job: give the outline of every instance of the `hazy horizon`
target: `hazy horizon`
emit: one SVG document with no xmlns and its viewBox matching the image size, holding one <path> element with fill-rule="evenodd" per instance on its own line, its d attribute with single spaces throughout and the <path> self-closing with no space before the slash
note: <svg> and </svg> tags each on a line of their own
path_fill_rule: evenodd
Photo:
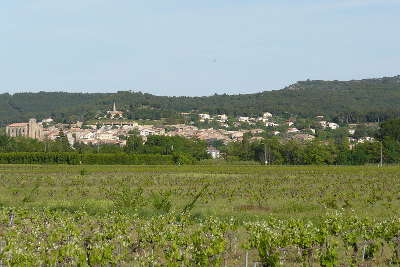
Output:
<svg viewBox="0 0 400 267">
<path fill-rule="evenodd" d="M 397 46 L 400 41 L 396 25 L 400 25 L 400 0 L 349 0 L 325 1 L 300 0 L 295 2 L 285 0 L 278 3 L 266 3 L 260 0 L 250 1 L 210 1 L 151 0 L 147 2 L 122 0 L 117 2 L 101 0 L 71 0 L 66 4 L 51 0 L 25 1 L 18 0 L 4 3 L 0 12 L 0 31 L 3 40 L 0 44 L 0 93 L 51 91 L 102 93 L 131 90 L 163 96 L 205 96 L 215 94 L 244 94 L 281 89 L 300 80 L 352 80 L 398 76 L 400 57 Z"/>
</svg>

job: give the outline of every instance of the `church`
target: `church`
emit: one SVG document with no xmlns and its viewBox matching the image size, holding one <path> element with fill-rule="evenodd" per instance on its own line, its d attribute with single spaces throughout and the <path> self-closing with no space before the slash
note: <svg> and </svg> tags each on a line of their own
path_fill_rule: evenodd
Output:
<svg viewBox="0 0 400 267">
<path fill-rule="evenodd" d="M 107 111 L 107 114 L 109 114 L 111 118 L 111 119 L 115 119 L 122 118 L 123 117 L 123 113 L 122 111 L 118 111 L 116 108 L 116 105 L 114 101 L 113 106 L 113 110 L 111 111 Z"/>
<path fill-rule="evenodd" d="M 43 128 L 41 124 L 37 123 L 36 119 L 33 118 L 28 121 L 30 122 L 20 123 L 16 123 L 6 126 L 6 134 L 11 137 L 16 137 L 20 136 L 41 140 L 43 139 Z"/>
</svg>

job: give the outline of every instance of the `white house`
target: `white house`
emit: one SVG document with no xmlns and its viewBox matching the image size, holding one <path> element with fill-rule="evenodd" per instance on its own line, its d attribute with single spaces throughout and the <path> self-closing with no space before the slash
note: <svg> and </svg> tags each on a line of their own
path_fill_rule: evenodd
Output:
<svg viewBox="0 0 400 267">
<path fill-rule="evenodd" d="M 270 118 L 274 115 L 270 114 L 272 113 L 266 112 L 264 113 L 263 114 L 263 118 Z"/>
<path fill-rule="evenodd" d="M 249 117 L 238 117 L 238 121 L 241 122 L 248 122 L 249 121 Z"/>
<path fill-rule="evenodd" d="M 327 126 L 331 129 L 334 130 L 340 127 L 339 126 L 337 123 L 329 122 Z"/>
<path fill-rule="evenodd" d="M 375 138 L 371 137 L 363 137 L 359 139 L 358 142 L 358 143 L 373 142 L 375 141 Z"/>
<path fill-rule="evenodd" d="M 266 127 L 278 127 L 279 125 L 279 124 L 272 122 L 267 122 L 266 125 Z"/>
<path fill-rule="evenodd" d="M 221 122 L 226 122 L 228 120 L 228 116 L 225 114 L 220 114 L 222 115 L 217 115 L 218 121 Z"/>
<path fill-rule="evenodd" d="M 287 133 L 297 133 L 301 131 L 296 128 L 288 128 Z"/>
<path fill-rule="evenodd" d="M 212 119 L 210 118 L 212 117 L 208 114 L 198 114 L 199 117 L 201 121 L 208 120 Z"/>
<path fill-rule="evenodd" d="M 155 135 L 156 133 L 156 131 L 152 129 L 146 128 L 140 130 L 140 135 L 143 136 Z"/>
<path fill-rule="evenodd" d="M 87 132 L 89 133 L 86 133 L 80 136 L 81 139 L 94 139 L 96 138 L 96 134 L 92 132 Z"/>
<path fill-rule="evenodd" d="M 42 122 L 45 123 L 50 123 L 54 121 L 52 118 L 45 118 L 47 119 L 43 119 Z"/>
<path fill-rule="evenodd" d="M 119 138 L 113 134 L 112 133 L 104 132 L 106 133 L 101 133 L 97 135 L 97 139 L 100 140 L 104 141 L 113 140 L 119 140 Z"/>
</svg>

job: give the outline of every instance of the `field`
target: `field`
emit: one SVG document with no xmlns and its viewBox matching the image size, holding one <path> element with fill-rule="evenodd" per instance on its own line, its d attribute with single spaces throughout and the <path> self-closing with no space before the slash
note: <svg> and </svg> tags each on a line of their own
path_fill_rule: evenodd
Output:
<svg viewBox="0 0 400 267">
<path fill-rule="evenodd" d="M 325 166 L 321 167 L 238 166 L 91 166 L 46 165 L 0 165 L 0 265 L 37 266 L 244 266 L 253 266 L 256 261 L 261 266 L 296 266 L 309 265 L 321 266 L 347 265 L 382 266 L 400 263 L 400 166 L 387 166 L 380 168 L 374 166 L 348 167 Z"/>
</svg>

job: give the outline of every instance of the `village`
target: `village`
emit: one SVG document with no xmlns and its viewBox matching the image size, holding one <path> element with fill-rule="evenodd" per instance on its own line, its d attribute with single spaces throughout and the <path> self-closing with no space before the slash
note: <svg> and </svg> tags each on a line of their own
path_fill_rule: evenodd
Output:
<svg viewBox="0 0 400 267">
<path fill-rule="evenodd" d="M 185 124 L 143 124 L 133 121 L 124 120 L 124 112 L 117 110 L 115 102 L 111 111 L 107 111 L 93 123 L 78 122 L 69 124 L 56 123 L 53 118 L 47 118 L 38 123 L 35 118 L 26 123 L 16 123 L 6 126 L 6 134 L 13 137 L 22 136 L 42 140 L 56 140 L 62 134 L 66 136 L 71 146 L 78 143 L 97 145 L 104 144 L 126 145 L 127 137 L 134 134 L 140 135 L 145 143 L 147 137 L 151 135 L 172 136 L 179 136 L 187 138 L 195 138 L 205 141 L 211 146 L 214 141 L 225 145 L 231 142 L 242 141 L 246 135 L 250 142 L 259 141 L 268 136 L 277 136 L 287 140 L 295 140 L 301 142 L 307 142 L 315 139 L 317 131 L 334 131 L 341 127 L 338 123 L 326 121 L 322 115 L 316 117 L 312 124 L 305 127 L 303 122 L 302 127 L 298 126 L 296 120 L 285 120 L 266 111 L 259 117 L 249 117 L 245 116 L 229 117 L 225 114 L 213 115 L 205 113 L 198 113 L 196 122 L 190 121 Z M 353 137 L 359 124 L 349 124 L 344 126 L 347 132 L 350 146 L 357 143 L 371 142 L 375 139 L 371 136 Z M 215 127 L 207 127 L 210 123 Z M 182 113 L 183 117 L 188 113 Z"/>
</svg>

